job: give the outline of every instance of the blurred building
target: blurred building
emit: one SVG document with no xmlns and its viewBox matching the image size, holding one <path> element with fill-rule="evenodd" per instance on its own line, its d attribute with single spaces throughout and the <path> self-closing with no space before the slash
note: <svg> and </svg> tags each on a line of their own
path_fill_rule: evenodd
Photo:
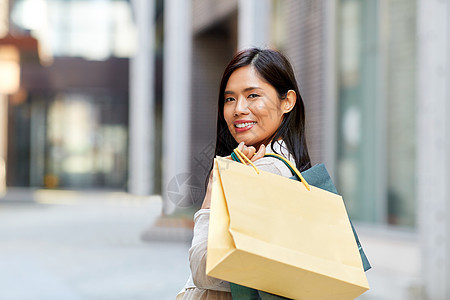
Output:
<svg viewBox="0 0 450 300">
<path fill-rule="evenodd" d="M 138 56 L 137 26 L 132 5 L 129 1 L 78 1 L 12 0 L 1 2 L 2 26 L 0 44 L 16 50 L 16 64 L 20 73 L 14 89 L 0 91 L 3 96 L 1 113 L 4 131 L 2 161 L 6 171 L 2 182 L 12 190 L 16 188 L 111 189 L 123 190 L 136 183 L 128 180 L 137 171 L 129 172 L 129 152 L 137 147 L 129 147 L 131 139 L 129 133 L 130 114 L 135 115 L 137 105 L 141 111 L 143 105 L 136 102 L 146 91 L 146 87 L 136 86 L 134 78 L 136 73 L 135 60 L 142 64 L 142 58 Z M 158 52 L 156 47 L 145 55 L 154 59 Z M 154 115 L 147 115 L 147 124 L 156 123 Z M 153 189 L 153 175 L 151 184 L 144 182 L 148 193 Z M 145 189 L 138 183 L 134 190 L 142 194 Z M 153 30 L 156 13 L 149 20 Z M 148 90 L 154 90 L 155 84 L 146 83 Z M 151 80 L 156 76 L 147 76 L 142 80 Z M 34 41 L 34 49 L 27 46 Z M 152 167 L 146 174 L 153 174 Z M 141 121 L 140 127 L 146 127 Z M 144 65 L 140 68 L 150 69 Z"/>
<path fill-rule="evenodd" d="M 17 0 L 0 7 L 0 45 L 12 45 L 15 50 L 0 51 L 0 62 L 12 66 L 20 65 L 20 85 L 13 83 L 3 90 L 0 111 L 0 178 L 6 173 L 6 187 L 87 188 L 125 189 L 138 194 L 161 193 L 165 199 L 163 215 L 198 208 L 202 200 L 204 180 L 209 171 L 214 148 L 218 86 L 224 67 L 237 50 L 250 46 L 271 47 L 281 50 L 292 62 L 306 107 L 307 135 L 313 163 L 325 162 L 344 200 L 374 269 L 367 273 L 372 289 L 360 299 L 450 299 L 450 222 L 446 217 L 450 212 L 450 191 L 446 182 L 450 175 L 449 93 L 450 61 L 449 41 L 450 0 L 380 0 L 370 1 L 348 0 L 160 0 L 109 1 Z M 31 37 L 39 42 L 32 55 L 17 42 L 7 42 L 8 31 L 14 38 Z"/>
</svg>

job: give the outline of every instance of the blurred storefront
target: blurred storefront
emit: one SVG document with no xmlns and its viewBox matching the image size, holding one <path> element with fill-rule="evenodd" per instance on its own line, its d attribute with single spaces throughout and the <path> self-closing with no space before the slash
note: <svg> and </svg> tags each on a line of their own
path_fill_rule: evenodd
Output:
<svg viewBox="0 0 450 300">
<path fill-rule="evenodd" d="M 42 188 L 127 190 L 129 174 L 129 130 L 130 94 L 134 87 L 130 87 L 130 58 L 134 57 L 138 45 L 137 30 L 130 1 L 76 1 L 15 0 L 5 2 L 1 8 L 4 27 L 0 44 L 11 44 L 18 49 L 17 64 L 20 70 L 20 78 L 14 91 L 3 91 L 2 108 L 2 146 L 2 161 L 5 177 L 3 181 L 7 187 Z M 30 40 L 35 42 L 34 48 L 26 47 Z"/>
<path fill-rule="evenodd" d="M 8 163 L 7 185 L 14 187 L 76 188 L 99 188 L 124 189 L 127 176 L 127 168 L 128 78 L 128 59 L 111 59 L 99 62 L 88 61 L 78 58 L 63 58 L 55 57 L 51 66 L 43 67 L 39 64 L 33 65 L 22 64 L 21 92 L 10 98 L 8 127 L 9 131 L 8 146 Z"/>
</svg>

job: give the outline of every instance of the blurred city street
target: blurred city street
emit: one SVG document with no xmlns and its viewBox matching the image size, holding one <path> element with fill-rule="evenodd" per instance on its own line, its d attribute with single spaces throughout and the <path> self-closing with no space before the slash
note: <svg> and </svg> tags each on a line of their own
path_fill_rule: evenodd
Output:
<svg viewBox="0 0 450 300">
<path fill-rule="evenodd" d="M 189 246 L 187 242 L 142 242 L 141 235 L 149 227 L 161 213 L 161 199 L 157 197 L 133 197 L 123 193 L 52 191 L 35 191 L 35 201 L 0 201 L 0 299 L 5 300 L 48 299 L 68 300 L 85 299 L 172 299 L 183 286 L 189 273 L 187 254 Z"/>
</svg>

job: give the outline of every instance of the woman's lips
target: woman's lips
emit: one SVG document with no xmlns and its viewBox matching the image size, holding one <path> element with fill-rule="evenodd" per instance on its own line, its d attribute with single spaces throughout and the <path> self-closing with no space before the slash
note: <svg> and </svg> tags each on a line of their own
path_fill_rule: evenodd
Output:
<svg viewBox="0 0 450 300">
<path fill-rule="evenodd" d="M 241 132 L 249 130 L 257 123 L 253 121 L 246 121 L 244 122 L 235 122 L 234 127 L 236 132 Z"/>
</svg>

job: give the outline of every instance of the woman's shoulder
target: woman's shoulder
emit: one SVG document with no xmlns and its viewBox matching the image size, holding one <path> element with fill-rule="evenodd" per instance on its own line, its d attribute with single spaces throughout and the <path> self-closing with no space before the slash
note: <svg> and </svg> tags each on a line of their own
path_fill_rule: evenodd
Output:
<svg viewBox="0 0 450 300">
<path fill-rule="evenodd" d="M 264 157 L 255 161 L 255 165 L 262 170 L 265 171 L 286 177 L 291 177 L 292 173 L 283 161 L 277 158 L 273 157 Z M 272 153 L 276 153 L 286 158 L 295 165 L 295 161 L 293 157 L 289 152 L 288 148 L 283 140 L 278 140 L 273 143 L 269 143 L 266 147 L 266 154 Z"/>
<path fill-rule="evenodd" d="M 269 157 L 264 157 L 259 159 L 255 161 L 255 166 L 264 171 L 265 171 L 286 177 L 292 176 L 292 172 L 290 170 L 283 161 L 275 157 L 267 156 Z M 295 164 L 292 155 L 290 155 L 283 141 L 278 141 L 274 143 L 273 150 L 270 143 L 266 148 L 266 153 L 276 153 L 281 155 L 289 160 Z"/>
<path fill-rule="evenodd" d="M 254 162 L 255 166 L 261 170 L 279 175 L 286 177 L 288 177 L 292 176 L 290 169 L 286 166 L 284 162 L 274 157 L 264 157 L 259 159 Z"/>
</svg>

